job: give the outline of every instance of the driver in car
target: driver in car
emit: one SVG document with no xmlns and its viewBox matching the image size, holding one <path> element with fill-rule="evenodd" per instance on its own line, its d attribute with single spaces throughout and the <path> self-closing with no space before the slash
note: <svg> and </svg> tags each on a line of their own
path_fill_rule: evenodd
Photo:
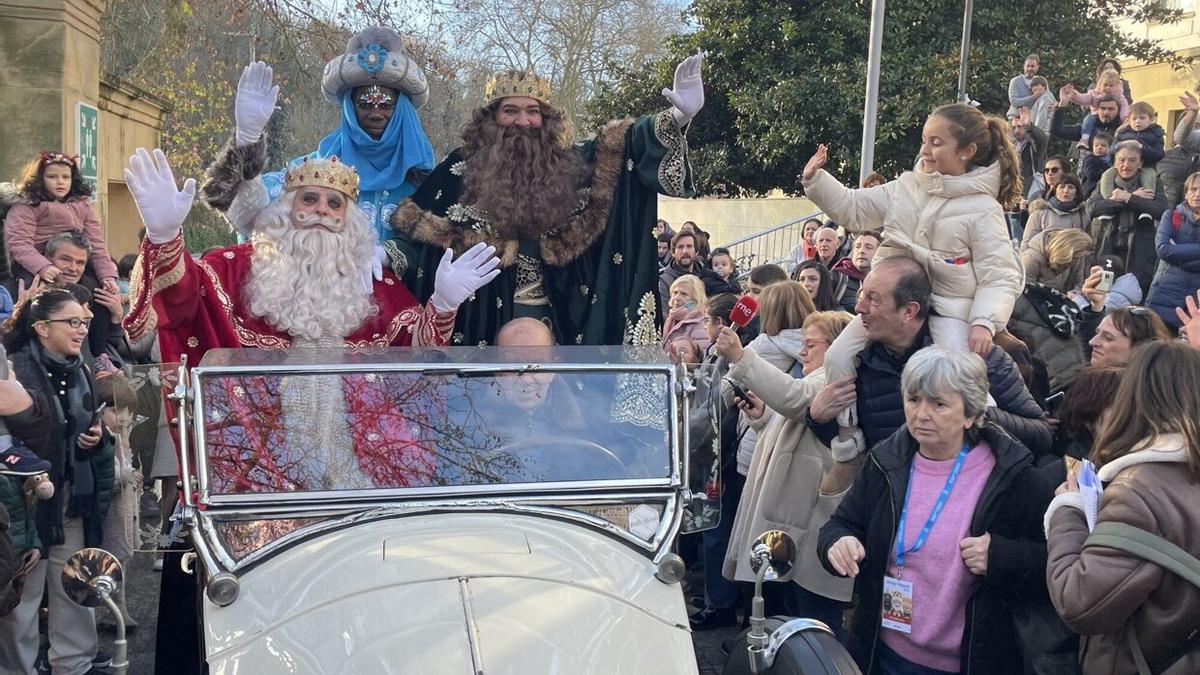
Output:
<svg viewBox="0 0 1200 675">
<path fill-rule="evenodd" d="M 578 392 L 570 385 L 574 378 L 560 374 L 532 369 L 524 372 L 499 374 L 488 385 L 491 394 L 485 404 L 477 407 L 483 441 L 490 450 L 493 461 L 488 468 L 506 482 L 599 479 L 625 477 L 623 464 L 602 442 L 598 444 L 590 441 L 605 430 L 585 417 L 584 386 Z M 504 325 L 497 334 L 496 347 L 514 349 L 513 360 L 529 362 L 548 361 L 555 343 L 552 332 L 544 323 L 532 318 L 517 318 Z"/>
</svg>

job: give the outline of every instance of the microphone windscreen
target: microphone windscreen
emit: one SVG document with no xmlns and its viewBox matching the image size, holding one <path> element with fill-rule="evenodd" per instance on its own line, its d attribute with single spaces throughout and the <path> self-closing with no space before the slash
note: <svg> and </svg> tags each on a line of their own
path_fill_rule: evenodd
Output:
<svg viewBox="0 0 1200 675">
<path fill-rule="evenodd" d="M 735 305 L 730 314 L 729 318 L 731 323 L 740 328 L 745 328 L 758 312 L 758 304 L 756 299 L 749 295 L 743 295 Z"/>
</svg>

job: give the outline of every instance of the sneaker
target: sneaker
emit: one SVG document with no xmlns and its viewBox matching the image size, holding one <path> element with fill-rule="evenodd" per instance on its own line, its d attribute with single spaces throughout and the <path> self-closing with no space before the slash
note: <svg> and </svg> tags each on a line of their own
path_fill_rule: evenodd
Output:
<svg viewBox="0 0 1200 675">
<path fill-rule="evenodd" d="M 28 449 L 21 445 L 16 445 L 0 451 L 0 474 L 15 476 L 32 476 L 48 472 L 51 468 L 50 462 L 40 458 Z"/>
<path fill-rule="evenodd" d="M 110 666 L 113 660 L 111 654 L 110 654 L 103 650 L 98 650 L 96 655 L 92 662 L 92 670 L 104 669 Z"/>
<path fill-rule="evenodd" d="M 718 608 L 706 607 L 689 616 L 689 622 L 692 630 L 696 632 L 706 631 L 715 629 L 735 626 L 738 622 L 734 608 Z"/>
</svg>

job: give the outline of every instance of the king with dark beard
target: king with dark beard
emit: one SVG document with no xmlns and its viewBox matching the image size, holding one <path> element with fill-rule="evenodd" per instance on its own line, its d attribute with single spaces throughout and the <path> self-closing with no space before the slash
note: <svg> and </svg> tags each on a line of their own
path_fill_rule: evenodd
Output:
<svg viewBox="0 0 1200 675">
<path fill-rule="evenodd" d="M 491 344 L 499 328 L 515 317 L 534 317 L 550 325 L 559 344 L 649 344 L 657 342 L 657 245 L 651 231 L 657 218 L 657 195 L 688 196 L 692 190 L 684 129 L 703 104 L 700 54 L 679 64 L 673 89 L 663 90 L 672 107 L 654 115 L 610 122 L 589 140 L 575 144 L 571 122 L 552 105 L 549 83 L 529 73 L 507 70 L 488 84 L 485 101 L 464 129 L 462 146 L 450 153 L 409 199 L 402 202 L 390 220 L 394 235 L 386 244 L 392 267 L 419 300 L 432 294 L 432 274 L 443 250 L 463 251 L 482 241 L 496 247 L 502 273 L 460 307 L 452 339 L 453 344 Z"/>
</svg>

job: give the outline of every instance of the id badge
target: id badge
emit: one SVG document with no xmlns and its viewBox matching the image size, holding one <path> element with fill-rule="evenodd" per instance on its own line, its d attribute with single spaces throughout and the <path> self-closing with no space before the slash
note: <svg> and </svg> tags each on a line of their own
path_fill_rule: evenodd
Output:
<svg viewBox="0 0 1200 675">
<path fill-rule="evenodd" d="M 912 629 L 913 583 L 888 576 L 885 576 L 884 582 L 883 597 L 882 627 L 911 635 Z"/>
</svg>

